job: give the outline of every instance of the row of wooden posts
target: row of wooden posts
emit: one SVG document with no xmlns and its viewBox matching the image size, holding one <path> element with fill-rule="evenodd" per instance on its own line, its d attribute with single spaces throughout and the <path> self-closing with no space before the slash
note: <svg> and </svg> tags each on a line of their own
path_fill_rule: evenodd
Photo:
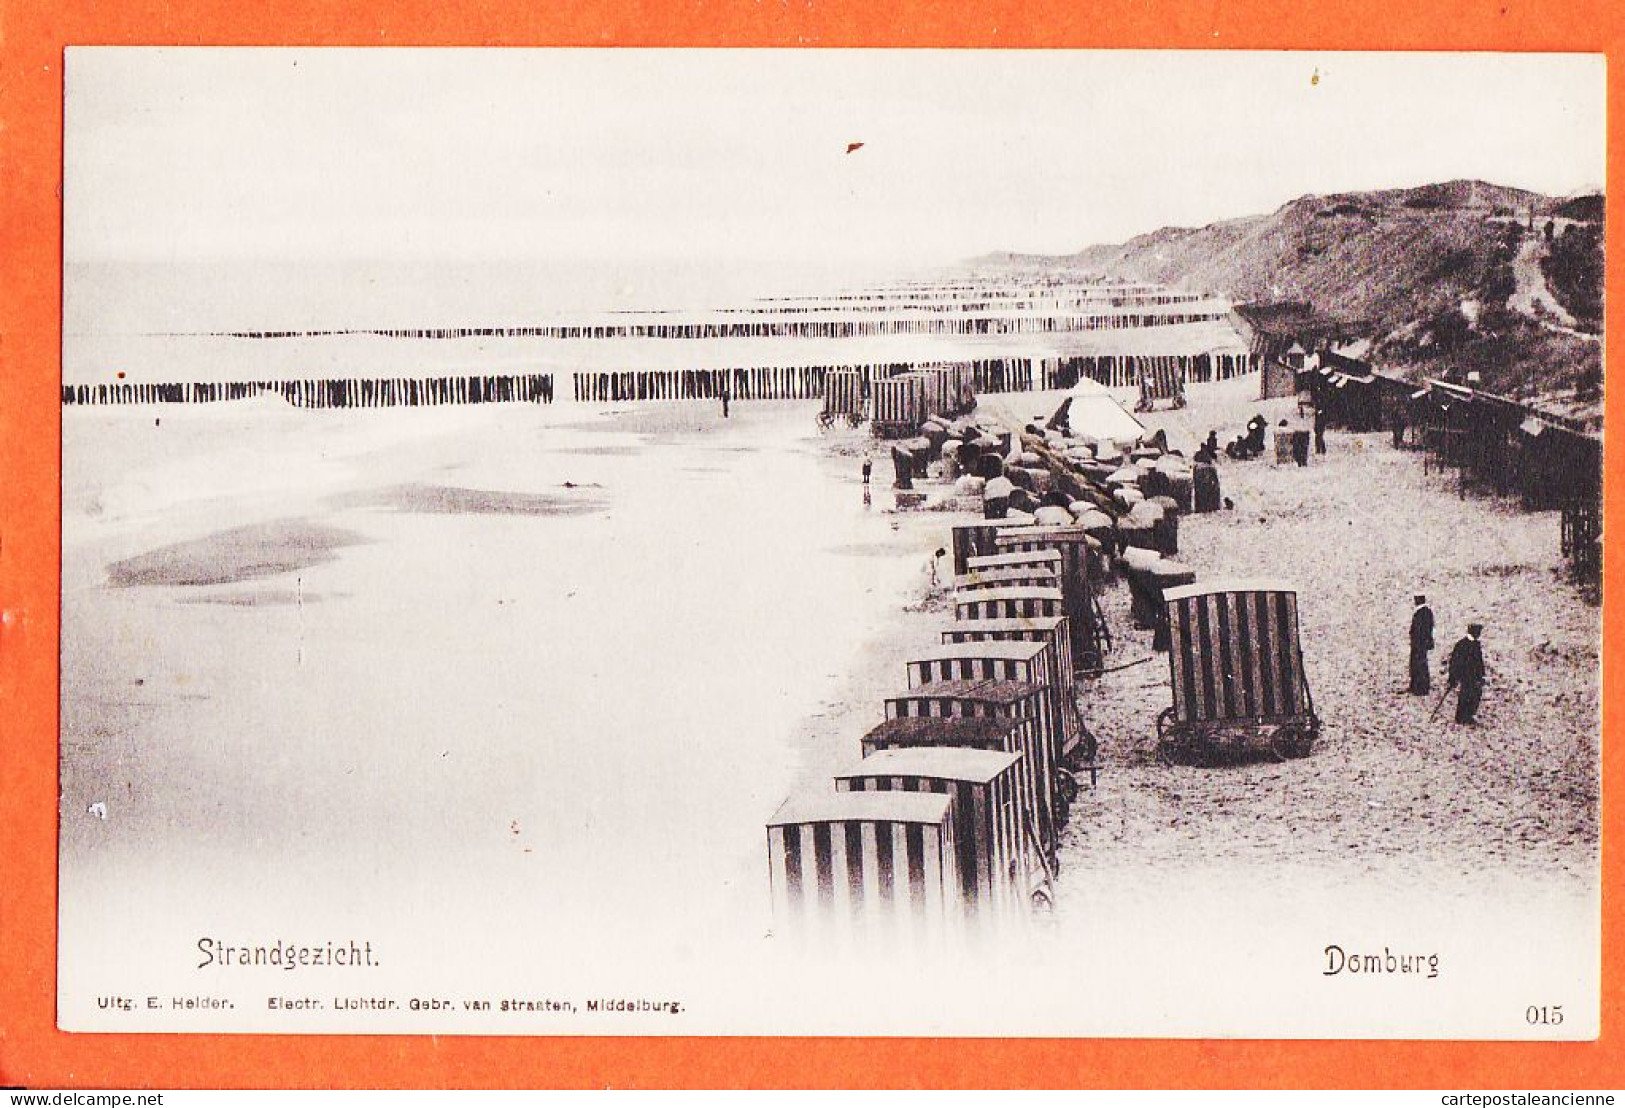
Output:
<svg viewBox="0 0 1625 1108">
<path fill-rule="evenodd" d="M 804 314 L 830 311 L 833 307 L 847 312 L 870 313 L 893 311 L 924 311 L 950 313 L 985 311 L 1041 312 L 1106 306 L 1118 308 L 1161 306 L 1202 302 L 1211 298 L 1197 293 L 1130 293 L 1110 295 L 1061 295 L 1045 296 L 1023 291 L 1002 297 L 985 292 L 978 298 L 941 297 L 918 293 L 896 296 L 870 296 L 859 298 L 817 298 L 805 304 L 780 303 L 771 308 L 771 314 Z M 719 309 L 729 315 L 763 314 L 764 309 L 757 307 Z"/>
<path fill-rule="evenodd" d="M 726 394 L 733 400 L 794 400 L 818 398 L 824 394 L 827 366 L 792 366 L 749 368 L 591 372 L 573 374 L 573 394 L 576 400 L 594 402 L 619 401 L 716 399 Z M 875 373 L 900 371 L 907 366 L 861 367 Z"/>
<path fill-rule="evenodd" d="M 946 368 L 967 377 L 976 394 L 1070 387 L 1084 376 L 1108 385 L 1132 384 L 1149 357 L 1122 356 L 1054 359 L 1004 358 L 951 363 L 879 363 L 856 366 L 803 366 L 572 373 L 572 396 L 579 401 L 607 401 L 715 399 L 726 393 L 734 399 L 800 400 L 823 397 L 832 412 L 861 411 L 861 403 L 872 395 L 875 382 L 921 369 Z M 552 374 L 525 374 L 419 378 L 368 378 L 234 382 L 109 383 L 62 386 L 64 405 L 203 403 L 242 399 L 263 393 L 279 395 L 300 407 L 379 407 L 506 402 L 553 402 Z M 1251 356 L 1162 356 L 1190 380 L 1217 380 L 1248 371 Z M 956 385 L 951 395 L 961 397 L 964 390 Z M 861 383 L 852 392 L 853 373 Z"/>
<path fill-rule="evenodd" d="M 1014 286 L 1008 281 L 995 282 L 907 282 L 883 288 L 854 293 L 795 295 L 765 298 L 762 303 L 772 305 L 791 303 L 858 304 L 913 299 L 959 302 L 991 301 L 1000 303 L 1035 297 L 1097 302 L 1118 300 L 1153 303 L 1182 303 L 1208 299 L 1206 294 L 1174 290 L 1158 285 L 1097 285 L 1041 281 L 1024 282 Z"/>
<path fill-rule="evenodd" d="M 845 338 L 924 334 L 968 336 L 1026 334 L 1146 328 L 1227 319 L 1227 312 L 1211 309 L 1016 316 L 992 315 L 964 315 L 953 317 L 858 319 L 785 319 L 744 322 L 727 320 L 639 323 L 564 324 L 495 328 L 419 328 L 310 331 L 235 331 L 222 333 L 224 337 L 251 339 L 280 339 L 362 335 L 414 339 L 461 339 L 485 337 L 579 339 L 651 338 L 656 339 L 809 338 Z"/>
<path fill-rule="evenodd" d="M 554 379 L 548 374 L 418 378 L 367 378 L 242 382 L 107 383 L 94 385 L 63 385 L 62 394 L 63 405 L 177 404 L 204 403 L 240 400 L 263 394 L 278 395 L 296 407 L 323 408 L 365 408 L 518 402 L 552 403 Z"/>
</svg>

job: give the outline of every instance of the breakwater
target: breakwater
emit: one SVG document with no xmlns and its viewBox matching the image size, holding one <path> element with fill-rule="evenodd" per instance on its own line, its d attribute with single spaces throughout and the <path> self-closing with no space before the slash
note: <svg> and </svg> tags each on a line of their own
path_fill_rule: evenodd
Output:
<svg viewBox="0 0 1625 1108">
<path fill-rule="evenodd" d="M 195 404 L 241 400 L 267 394 L 279 396 L 297 408 L 369 408 L 517 402 L 552 403 L 554 390 L 552 374 L 431 377 L 427 378 L 363 378 L 260 381 L 139 383 L 129 382 L 62 386 L 61 395 L 63 405 Z"/>
</svg>

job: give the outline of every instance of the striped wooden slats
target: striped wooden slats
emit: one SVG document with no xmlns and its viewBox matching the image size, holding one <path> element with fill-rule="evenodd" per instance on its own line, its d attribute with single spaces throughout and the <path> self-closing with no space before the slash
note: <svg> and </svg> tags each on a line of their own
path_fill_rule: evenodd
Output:
<svg viewBox="0 0 1625 1108">
<path fill-rule="evenodd" d="M 954 798 L 944 792 L 832 792 L 788 800 L 767 823 L 769 872 L 775 918 L 782 927 L 878 937 L 892 936 L 905 941 L 950 933 L 964 906 L 954 827 Z"/>
<path fill-rule="evenodd" d="M 860 369 L 835 368 L 828 371 L 824 377 L 824 412 L 833 415 L 862 415 L 864 410 L 864 399 L 866 391 L 866 376 Z"/>
<path fill-rule="evenodd" d="M 913 375 L 905 374 L 876 380 L 872 383 L 871 422 L 878 435 L 889 437 L 902 437 L 913 433 L 925 419 L 923 379 Z"/>
<path fill-rule="evenodd" d="M 953 796 L 953 831 L 963 902 L 969 916 L 1008 914 L 1025 907 L 1025 887 L 1029 864 L 1028 837 L 1018 803 L 1021 754 L 956 747 L 910 747 L 882 751 L 865 758 L 861 764 L 835 775 L 837 791 L 930 792 Z"/>
<path fill-rule="evenodd" d="M 1146 356 L 1139 360 L 1139 384 L 1143 395 L 1153 400 L 1172 400 L 1183 396 L 1187 359 L 1165 356 Z"/>
<path fill-rule="evenodd" d="M 954 582 L 956 590 L 961 595 L 984 590 L 1038 588 L 1059 591 L 1059 579 L 1055 570 L 1046 566 L 1016 566 L 1002 569 L 971 569 L 965 575 L 956 576 Z"/>
<path fill-rule="evenodd" d="M 1169 658 L 1175 715 L 1182 722 L 1279 719 L 1300 716 L 1307 711 L 1295 592 L 1291 587 L 1269 582 L 1239 582 L 1185 586 L 1167 590 L 1164 596 L 1170 636 Z"/>
<path fill-rule="evenodd" d="M 1029 618 L 1066 616 L 1067 609 L 1063 592 L 1058 588 L 1033 586 L 1008 586 L 1004 587 L 976 588 L 956 593 L 955 602 L 956 619 L 963 620 Z"/>
<path fill-rule="evenodd" d="M 1062 560 L 1059 551 L 1046 548 L 1041 550 L 1013 551 L 988 555 L 973 555 L 967 558 L 966 568 L 963 573 L 968 574 L 977 572 L 1024 568 L 1035 568 L 1047 571 L 1049 575 L 1058 578 L 1062 571 Z"/>
</svg>

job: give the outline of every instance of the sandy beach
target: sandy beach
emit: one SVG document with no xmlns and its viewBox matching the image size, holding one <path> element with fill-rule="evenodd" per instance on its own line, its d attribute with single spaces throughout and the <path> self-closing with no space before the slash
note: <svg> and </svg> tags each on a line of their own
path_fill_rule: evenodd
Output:
<svg viewBox="0 0 1625 1108">
<path fill-rule="evenodd" d="M 1086 719 L 1102 741 L 1100 783 L 1076 804 L 1062 844 L 1058 905 L 1018 948 L 980 954 L 965 979 L 1027 981 L 1021 1004 L 972 1006 L 931 984 L 924 964 L 866 965 L 877 1002 L 856 1025 L 828 967 L 865 964 L 860 953 L 807 954 L 774 941 L 762 855 L 762 823 L 790 791 L 825 788 L 904 681 L 903 664 L 952 618 L 944 592 L 930 588 L 930 557 L 961 513 L 897 509 L 883 452 L 865 505 L 857 460 L 876 446 L 859 431 L 816 431 L 815 404 L 683 404 L 310 412 L 269 400 L 183 409 L 65 412 L 62 882 L 65 1022 L 93 1022 L 95 992 L 142 989 L 155 970 L 219 989 L 239 982 L 196 964 L 200 937 L 367 936 L 390 960 L 369 982 L 399 990 L 667 991 L 688 998 L 692 1030 L 942 1029 L 966 1033 L 1263 1033 L 1278 1025 L 1242 998 L 1311 982 L 1327 931 L 1414 936 L 1507 968 L 1536 926 L 1586 980 L 1596 922 L 1597 616 L 1557 575 L 1555 517 L 1455 496 L 1451 483 L 1376 436 L 1335 435 L 1307 470 L 1226 462 L 1231 512 L 1183 520 L 1180 555 L 1206 579 L 1269 575 L 1298 583 L 1306 664 L 1325 732 L 1312 758 L 1214 769 L 1164 766 L 1151 755 L 1155 714 L 1169 702 L 1163 656 L 1085 685 Z M 1470 616 L 1484 620 L 1492 677 L 1480 728 L 1466 732 L 1401 692 L 1409 595 L 1419 589 L 1434 601 L 1444 648 Z M 1166 993 L 1137 987 L 1133 967 L 1185 945 L 1192 918 L 1209 920 L 1202 944 L 1239 952 L 1208 1000 L 1170 1018 Z M 1191 408 L 1149 416 L 1179 446 L 1261 410 L 1246 379 L 1191 389 Z M 1120 664 L 1152 656 L 1148 633 L 1130 629 L 1121 586 L 1104 597 Z M 984 397 L 983 412 L 1020 422 L 1054 407 L 1053 394 Z M 597 1026 L 561 1016 L 519 1030 L 641 1031 L 669 1027 L 653 1014 Z M 1386 1002 L 1375 992 L 1339 1008 L 1326 1033 L 1359 1033 Z M 406 1011 L 393 1028 L 447 1027 Z M 287 1027 L 247 1012 L 233 1026 Z M 516 1028 L 473 1018 L 452 1030 Z M 332 1010 L 303 1026 L 345 1027 Z M 1507 924 L 1482 935 L 1486 910 Z"/>
</svg>

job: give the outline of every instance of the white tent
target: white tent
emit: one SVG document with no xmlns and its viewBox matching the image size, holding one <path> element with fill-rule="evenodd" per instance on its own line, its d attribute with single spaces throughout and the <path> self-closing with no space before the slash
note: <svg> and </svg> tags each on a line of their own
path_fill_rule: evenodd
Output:
<svg viewBox="0 0 1625 1108">
<path fill-rule="evenodd" d="M 1069 427 L 1073 435 L 1098 441 L 1107 441 L 1123 446 L 1129 446 L 1139 441 L 1146 430 L 1145 426 L 1117 402 L 1105 387 L 1091 380 L 1084 380 L 1068 392 L 1049 421 L 1051 426 L 1063 423 Z"/>
</svg>

